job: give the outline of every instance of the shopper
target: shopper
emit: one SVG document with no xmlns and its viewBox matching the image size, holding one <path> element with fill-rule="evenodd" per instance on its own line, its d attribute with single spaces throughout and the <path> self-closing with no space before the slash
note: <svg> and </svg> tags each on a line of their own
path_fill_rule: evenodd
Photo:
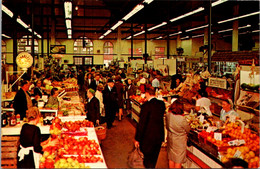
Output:
<svg viewBox="0 0 260 169">
<path fill-rule="evenodd" d="M 118 74 L 115 78 L 115 87 L 117 92 L 118 102 L 118 107 L 119 109 L 118 114 L 118 118 L 120 122 L 122 120 L 123 112 L 123 103 L 124 105 L 123 101 L 124 102 L 123 98 L 124 90 L 124 86 L 121 80 L 121 76 L 119 75 Z"/>
<path fill-rule="evenodd" d="M 102 91 L 104 90 L 104 87 L 102 83 L 100 83 L 97 87 L 97 89 L 95 93 L 95 97 L 99 100 L 100 110 L 100 124 L 106 123 L 105 122 L 105 111 L 103 101 L 103 95 Z"/>
<path fill-rule="evenodd" d="M 112 79 L 108 79 L 107 82 L 107 84 L 104 90 L 103 91 L 103 101 L 105 109 L 105 115 L 107 124 L 107 128 L 110 129 L 113 125 L 113 121 L 114 123 L 116 113 L 118 110 L 118 101 L 116 88 L 114 86 L 114 81 Z"/>
<path fill-rule="evenodd" d="M 48 98 L 48 103 L 47 101 L 46 107 L 58 108 L 59 106 L 59 102 L 58 98 L 59 92 L 57 88 L 52 88 L 51 92 L 51 96 Z"/>
<path fill-rule="evenodd" d="M 156 90 L 160 87 L 160 83 L 158 79 L 158 78 L 157 74 L 152 81 L 152 87 L 156 88 L 154 89 Z"/>
<path fill-rule="evenodd" d="M 40 97 L 41 98 L 44 93 L 44 92 L 41 88 L 42 84 L 41 80 L 37 80 L 35 85 L 34 92 L 34 96 L 35 96 L 39 95 Z"/>
<path fill-rule="evenodd" d="M 100 78 L 100 74 L 96 74 L 95 77 L 95 78 L 91 83 L 89 87 L 96 91 L 96 89 L 98 85 L 98 84 L 103 83 Z"/>
<path fill-rule="evenodd" d="M 167 137 L 167 150 L 169 162 L 169 168 L 181 168 L 182 164 L 184 163 L 186 159 L 187 144 L 187 135 L 189 132 L 190 128 L 189 124 L 183 115 L 184 113 L 183 103 L 182 103 L 178 100 L 177 100 L 173 102 L 169 108 L 169 112 L 167 114 L 166 112 L 166 117 Z"/>
<path fill-rule="evenodd" d="M 145 93 L 146 87 L 146 82 L 147 84 L 146 79 L 143 74 L 140 74 L 139 77 L 140 79 L 139 84 L 140 82 L 140 87 L 141 93 Z"/>
<path fill-rule="evenodd" d="M 43 79 L 43 84 L 44 86 L 49 85 L 49 87 L 52 83 L 51 78 L 52 80 L 51 74 L 47 74 L 44 80 Z"/>
<path fill-rule="evenodd" d="M 14 100 L 13 106 L 15 111 L 15 114 L 20 114 L 20 117 L 22 121 L 26 116 L 26 110 L 27 110 L 33 106 L 32 101 L 28 93 L 27 93 L 31 84 L 29 80 L 23 80 L 20 82 L 21 86 L 20 90 L 16 93 Z"/>
<path fill-rule="evenodd" d="M 24 124 L 22 127 L 20 135 L 20 145 L 18 148 L 18 158 L 17 167 L 20 168 L 39 168 L 39 160 L 40 156 L 39 153 L 42 154 L 44 149 L 49 146 L 58 146 L 58 139 L 53 139 L 49 140 L 49 139 L 41 143 L 40 141 L 41 139 L 41 133 L 40 129 L 37 125 L 39 121 L 40 117 L 40 113 L 37 107 L 32 107 L 30 108 L 29 108 L 26 114 L 29 122 Z M 26 149 L 30 153 L 26 154 Z"/>
<path fill-rule="evenodd" d="M 201 90 L 197 96 L 198 99 L 196 101 L 196 108 L 195 106 L 196 111 L 202 113 L 202 114 L 205 113 L 209 116 L 212 116 L 211 110 L 210 109 L 211 103 L 210 99 L 207 98 L 207 93 L 202 91 Z"/>
<path fill-rule="evenodd" d="M 89 89 L 91 84 L 93 80 L 92 74 L 91 73 L 87 73 L 89 74 L 86 74 L 85 84 L 85 88 L 86 90 Z"/>
<path fill-rule="evenodd" d="M 127 115 L 130 114 L 131 106 L 130 100 L 131 96 L 136 95 L 136 88 L 134 84 L 133 84 L 131 79 L 127 79 L 126 83 L 125 92 L 126 90 L 125 94 L 126 102 Z"/>
<path fill-rule="evenodd" d="M 95 96 L 95 91 L 91 88 L 87 90 L 88 102 L 86 106 L 86 111 L 87 119 L 92 122 L 93 122 L 94 126 L 99 125 L 100 117 L 100 105 L 99 101 Z"/>
<path fill-rule="evenodd" d="M 234 111 L 236 110 L 233 109 L 233 103 L 231 99 L 226 99 L 228 100 L 223 100 L 222 103 L 222 108 L 220 112 L 220 120 L 226 122 L 228 121 L 226 120 L 231 121 L 235 121 L 235 119 L 239 117 L 238 113 Z"/>
<path fill-rule="evenodd" d="M 163 101 L 155 99 L 155 91 L 153 87 L 148 87 L 145 93 L 145 97 L 146 97 L 148 101 L 144 103 L 141 107 L 139 122 L 137 125 L 135 137 L 135 147 L 140 147 L 140 149 L 144 155 L 144 166 L 147 168 L 155 168 L 160 150 L 162 142 L 164 141 L 164 123 L 163 119 L 165 111 L 165 104 Z"/>
</svg>

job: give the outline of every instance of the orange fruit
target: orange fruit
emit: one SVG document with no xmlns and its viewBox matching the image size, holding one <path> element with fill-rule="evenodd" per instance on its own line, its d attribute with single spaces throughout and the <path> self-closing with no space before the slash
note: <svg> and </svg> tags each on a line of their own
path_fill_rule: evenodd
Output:
<svg viewBox="0 0 260 169">
<path fill-rule="evenodd" d="M 249 157 L 251 158 L 255 157 L 255 153 L 252 151 L 249 152 Z"/>
</svg>

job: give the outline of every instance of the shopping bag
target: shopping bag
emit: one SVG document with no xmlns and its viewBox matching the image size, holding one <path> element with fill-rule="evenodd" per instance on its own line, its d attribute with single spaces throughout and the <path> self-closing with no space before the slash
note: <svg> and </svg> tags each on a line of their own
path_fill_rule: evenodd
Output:
<svg viewBox="0 0 260 169">
<path fill-rule="evenodd" d="M 142 152 L 141 153 L 140 149 L 135 147 L 132 152 L 129 153 L 128 160 L 127 162 L 130 168 L 145 168 L 143 164 L 143 160 L 144 156 Z"/>
</svg>

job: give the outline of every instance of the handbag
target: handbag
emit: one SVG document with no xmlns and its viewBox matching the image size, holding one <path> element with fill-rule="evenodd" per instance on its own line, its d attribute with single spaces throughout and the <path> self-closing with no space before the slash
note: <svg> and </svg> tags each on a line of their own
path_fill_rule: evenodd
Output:
<svg viewBox="0 0 260 169">
<path fill-rule="evenodd" d="M 130 168 L 145 168 L 143 164 L 144 155 L 143 154 L 140 150 L 138 146 L 138 148 L 135 147 L 132 152 L 129 153 L 127 162 Z"/>
</svg>

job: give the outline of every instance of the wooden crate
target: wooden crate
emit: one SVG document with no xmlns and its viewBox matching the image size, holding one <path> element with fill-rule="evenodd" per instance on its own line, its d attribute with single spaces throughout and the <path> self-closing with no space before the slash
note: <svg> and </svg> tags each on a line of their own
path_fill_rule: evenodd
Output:
<svg viewBox="0 0 260 169">
<path fill-rule="evenodd" d="M 17 149 L 19 142 L 19 136 L 2 136 L 1 145 L 1 168 L 17 168 Z"/>
</svg>

